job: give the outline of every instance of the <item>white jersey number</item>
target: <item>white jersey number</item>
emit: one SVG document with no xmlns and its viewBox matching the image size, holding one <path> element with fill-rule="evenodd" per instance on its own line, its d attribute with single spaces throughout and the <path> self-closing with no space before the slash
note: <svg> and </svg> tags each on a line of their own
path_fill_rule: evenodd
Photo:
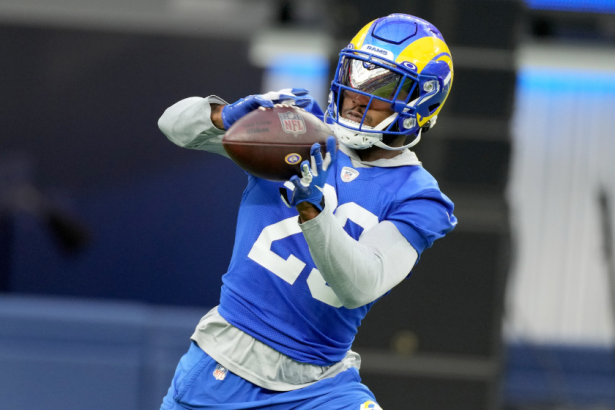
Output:
<svg viewBox="0 0 615 410">
<path fill-rule="evenodd" d="M 292 254 L 285 260 L 271 250 L 273 242 L 296 234 L 300 234 L 301 230 L 297 222 L 297 215 L 265 227 L 249 252 L 248 257 L 288 283 L 292 285 L 305 267 L 305 263 Z M 365 232 L 377 224 L 378 220 L 377 216 L 355 203 L 347 203 L 337 207 L 338 202 L 335 190 L 331 185 L 327 184 L 324 190 L 328 212 L 335 211 L 335 215 L 344 227 L 349 219 L 363 228 Z M 342 304 L 331 288 L 326 283 L 320 272 L 314 267 L 307 279 L 308 287 L 313 298 L 334 307 L 339 308 Z"/>
</svg>

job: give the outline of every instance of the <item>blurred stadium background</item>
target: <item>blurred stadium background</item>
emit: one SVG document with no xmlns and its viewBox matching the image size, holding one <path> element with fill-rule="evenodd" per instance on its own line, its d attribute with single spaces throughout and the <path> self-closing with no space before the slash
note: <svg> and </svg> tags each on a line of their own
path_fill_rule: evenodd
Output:
<svg viewBox="0 0 615 410">
<path fill-rule="evenodd" d="M 157 409 L 194 326 L 207 309 L 217 303 L 221 279 L 230 258 L 237 208 L 247 178 L 227 159 L 173 147 L 158 130 L 155 122 L 166 107 L 187 96 L 216 94 L 230 101 L 246 95 L 289 86 L 306 86 L 323 105 L 337 53 L 367 21 L 396 11 L 425 17 L 441 30 L 452 50 L 455 66 L 455 85 L 437 126 L 416 149 L 419 156 L 456 204 L 459 228 L 425 254 L 410 279 L 377 304 L 361 326 L 354 348 L 363 356 L 362 376 L 385 409 L 479 410 L 615 409 L 615 131 L 615 0 L 329 0 L 0 0 L 0 408 L 10 410 Z"/>
</svg>

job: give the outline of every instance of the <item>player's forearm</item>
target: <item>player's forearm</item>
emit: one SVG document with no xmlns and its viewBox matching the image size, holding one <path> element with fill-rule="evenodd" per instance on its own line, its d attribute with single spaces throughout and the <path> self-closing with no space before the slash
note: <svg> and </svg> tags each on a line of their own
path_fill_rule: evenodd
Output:
<svg viewBox="0 0 615 410">
<path fill-rule="evenodd" d="M 223 107 L 227 104 L 218 104 L 212 103 L 210 104 L 211 108 L 211 113 L 210 117 L 212 122 L 215 127 L 221 130 L 225 130 L 223 121 L 222 116 L 222 111 Z"/>
<path fill-rule="evenodd" d="M 304 235 L 309 246 L 311 255 L 319 271 L 345 307 L 350 308 L 360 307 L 377 299 L 402 281 L 409 273 L 417 259 L 417 253 L 392 223 L 386 222 L 381 223 L 364 234 L 358 242 L 346 233 L 337 219 L 331 214 L 325 211 L 313 220 L 301 225 Z"/>
<path fill-rule="evenodd" d="M 222 137 L 225 131 L 217 128 L 211 117 L 212 111 L 212 104 L 217 109 L 225 104 L 223 100 L 215 96 L 211 96 L 206 98 L 196 97 L 187 98 L 178 102 L 167 109 L 160 118 L 158 122 L 159 127 L 171 142 L 181 147 L 191 149 L 203 150 L 227 156 L 222 145 Z"/>
<path fill-rule="evenodd" d="M 302 202 L 297 204 L 296 208 L 299 214 L 300 222 L 303 223 L 307 221 L 311 220 L 318 216 L 320 212 L 316 207 L 308 202 Z"/>
</svg>

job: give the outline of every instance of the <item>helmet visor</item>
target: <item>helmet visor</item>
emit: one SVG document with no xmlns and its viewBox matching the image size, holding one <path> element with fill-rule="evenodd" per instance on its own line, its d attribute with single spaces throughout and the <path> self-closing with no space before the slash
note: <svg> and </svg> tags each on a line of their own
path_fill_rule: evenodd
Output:
<svg viewBox="0 0 615 410">
<path fill-rule="evenodd" d="M 392 64 L 382 60 L 373 57 L 371 61 L 365 61 L 345 56 L 343 59 L 340 69 L 340 83 L 352 89 L 389 101 L 394 99 L 401 100 L 406 100 L 415 81 L 410 77 L 391 70 L 386 66 L 392 66 Z"/>
</svg>

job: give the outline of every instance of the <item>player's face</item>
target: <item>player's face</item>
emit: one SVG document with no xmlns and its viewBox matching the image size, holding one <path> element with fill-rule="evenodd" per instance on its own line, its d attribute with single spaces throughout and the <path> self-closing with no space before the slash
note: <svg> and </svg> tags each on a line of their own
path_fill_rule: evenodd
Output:
<svg viewBox="0 0 615 410">
<path fill-rule="evenodd" d="M 341 64 L 340 73 L 340 82 L 348 87 L 343 92 L 341 106 L 341 116 L 352 121 L 361 122 L 365 113 L 364 125 L 374 127 L 393 114 L 392 106 L 392 99 L 405 100 L 412 85 L 412 81 L 408 77 L 402 78 L 401 74 L 386 66 L 391 64 L 381 60 L 379 64 L 372 63 L 352 58 L 344 58 Z M 372 99 L 370 104 L 370 96 L 379 97 Z M 357 92 L 353 90 L 361 91 L 362 93 Z"/>
<path fill-rule="evenodd" d="M 362 119 L 370 99 L 366 96 L 358 93 L 347 90 L 344 90 L 342 108 L 341 113 L 344 118 L 360 123 Z M 369 126 L 374 127 L 394 113 L 394 112 L 391 108 L 391 103 L 379 100 L 373 99 L 366 114 L 364 124 Z M 405 99 L 407 93 L 400 92 L 399 99 Z"/>
</svg>

